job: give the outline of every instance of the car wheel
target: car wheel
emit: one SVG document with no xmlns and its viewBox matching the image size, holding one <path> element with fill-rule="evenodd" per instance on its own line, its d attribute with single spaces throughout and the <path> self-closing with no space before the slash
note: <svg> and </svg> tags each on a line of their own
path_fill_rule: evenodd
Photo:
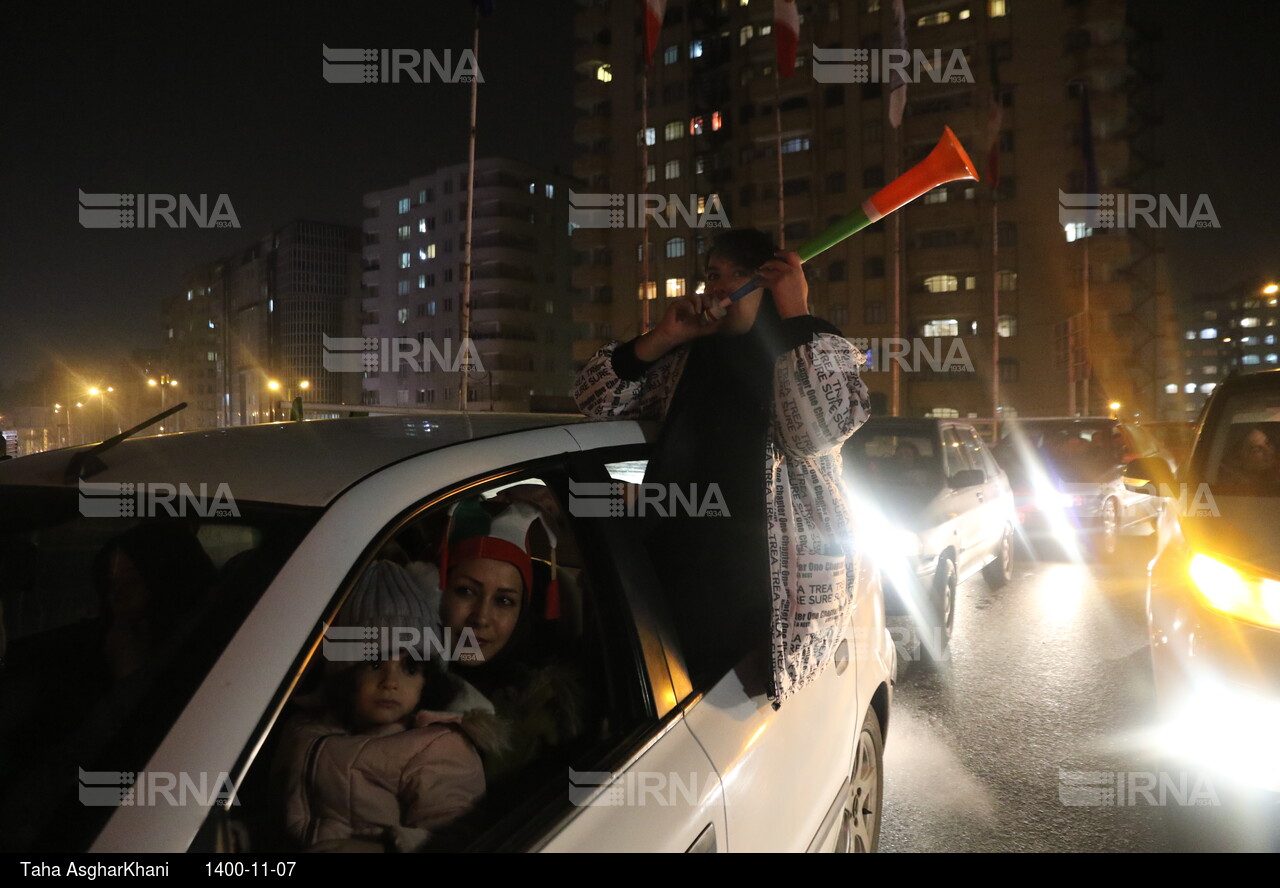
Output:
<svg viewBox="0 0 1280 888">
<path fill-rule="evenodd" d="M 931 637 L 920 645 L 920 656 L 923 661 L 936 663 L 942 660 L 950 642 L 954 625 L 956 598 L 958 583 L 958 573 L 954 560 L 947 556 L 942 556 L 935 572 L 930 619 L 925 631 L 930 631 Z"/>
<path fill-rule="evenodd" d="M 1108 498 L 1105 502 L 1102 509 L 1099 529 L 1094 536 L 1092 548 L 1098 560 L 1113 560 L 1118 552 L 1120 536 L 1120 520 L 1118 504 L 1115 499 Z"/>
<path fill-rule="evenodd" d="M 1013 536 L 1012 529 L 1006 526 L 996 552 L 996 558 L 983 568 L 983 574 L 984 580 L 990 589 L 999 589 L 1005 585 L 1012 579 L 1013 569 Z"/>
<path fill-rule="evenodd" d="M 883 788 L 883 740 L 879 720 L 874 709 L 868 708 L 856 746 L 836 851 L 843 853 L 869 853 L 877 850 L 881 823 Z"/>
</svg>

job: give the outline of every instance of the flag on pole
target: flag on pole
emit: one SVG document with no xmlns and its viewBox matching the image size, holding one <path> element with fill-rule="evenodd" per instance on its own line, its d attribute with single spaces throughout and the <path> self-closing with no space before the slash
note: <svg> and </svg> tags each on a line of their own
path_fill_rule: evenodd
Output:
<svg viewBox="0 0 1280 888">
<path fill-rule="evenodd" d="M 896 128 L 900 127 L 904 114 L 907 96 L 907 84 L 903 71 L 905 66 L 894 66 L 891 73 L 889 91 L 889 120 L 892 127 Z M 909 52 L 906 34 L 906 24 L 903 0 L 894 0 L 895 35 L 894 48 L 900 51 L 899 56 L 905 61 Z"/>
<path fill-rule="evenodd" d="M 774 0 L 774 22 L 773 27 L 776 41 L 777 69 L 781 77 L 793 77 L 795 69 L 799 37 L 799 15 L 794 0 Z"/>
<path fill-rule="evenodd" d="M 1002 100 L 997 59 L 992 53 L 990 60 L 991 79 L 992 83 L 989 101 L 987 128 L 988 153 L 987 162 L 987 180 L 993 188 L 998 188 L 1000 179 L 1000 131 L 1002 123 Z"/>
<path fill-rule="evenodd" d="M 645 10 L 645 23 L 646 59 L 648 64 L 652 66 L 658 42 L 667 3 L 667 0 L 644 0 Z"/>
</svg>

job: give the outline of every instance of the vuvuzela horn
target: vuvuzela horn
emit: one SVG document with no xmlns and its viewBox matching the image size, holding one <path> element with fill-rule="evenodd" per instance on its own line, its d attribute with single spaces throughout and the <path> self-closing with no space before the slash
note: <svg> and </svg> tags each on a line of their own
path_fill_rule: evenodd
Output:
<svg viewBox="0 0 1280 888">
<path fill-rule="evenodd" d="M 866 200 L 859 209 L 835 222 L 822 232 L 801 244 L 796 250 L 801 261 L 805 262 L 860 230 L 895 211 L 938 185 L 953 181 L 979 178 L 975 167 L 950 127 L 945 127 L 941 139 L 927 157 Z M 764 282 L 760 276 L 753 276 L 749 282 L 720 301 L 718 308 L 722 309 L 762 286 Z"/>
</svg>

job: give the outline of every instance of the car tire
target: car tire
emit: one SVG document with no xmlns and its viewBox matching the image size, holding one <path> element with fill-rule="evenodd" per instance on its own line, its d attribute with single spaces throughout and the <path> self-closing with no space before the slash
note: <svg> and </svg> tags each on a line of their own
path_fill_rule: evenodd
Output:
<svg viewBox="0 0 1280 888">
<path fill-rule="evenodd" d="M 1103 505 L 1099 519 L 1100 527 L 1093 535 L 1091 548 L 1096 560 L 1107 562 L 1113 561 L 1117 558 L 1120 542 L 1120 518 L 1118 502 L 1113 498 L 1108 498 Z"/>
<path fill-rule="evenodd" d="M 871 853 L 878 849 L 882 812 L 883 786 L 883 736 L 878 716 L 873 708 L 868 708 L 855 747 L 853 761 L 836 849 L 840 853 Z"/>
<path fill-rule="evenodd" d="M 989 589 L 996 590 L 1002 588 L 1012 579 L 1013 571 L 1013 562 L 1014 542 L 1012 529 L 1006 526 L 996 552 L 996 558 L 983 568 L 983 577 Z"/>
<path fill-rule="evenodd" d="M 921 660 L 926 663 L 936 664 L 944 659 L 949 646 L 954 625 L 958 580 L 958 573 L 955 562 L 950 556 L 945 555 L 940 558 L 935 572 L 927 625 L 924 629 L 932 634 L 929 642 L 936 643 L 936 651 L 929 644 L 922 641 L 919 647 Z"/>
</svg>

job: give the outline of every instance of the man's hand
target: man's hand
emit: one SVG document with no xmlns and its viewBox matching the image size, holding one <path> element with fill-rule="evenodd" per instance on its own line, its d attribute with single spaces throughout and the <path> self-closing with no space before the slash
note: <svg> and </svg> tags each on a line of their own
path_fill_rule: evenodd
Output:
<svg viewBox="0 0 1280 888">
<path fill-rule="evenodd" d="M 781 318 L 785 319 L 809 314 L 808 299 L 808 288 L 799 256 L 793 251 L 781 251 L 772 259 L 762 265 L 755 273 L 765 280 L 765 286 L 772 292 L 776 308 Z"/>
</svg>

